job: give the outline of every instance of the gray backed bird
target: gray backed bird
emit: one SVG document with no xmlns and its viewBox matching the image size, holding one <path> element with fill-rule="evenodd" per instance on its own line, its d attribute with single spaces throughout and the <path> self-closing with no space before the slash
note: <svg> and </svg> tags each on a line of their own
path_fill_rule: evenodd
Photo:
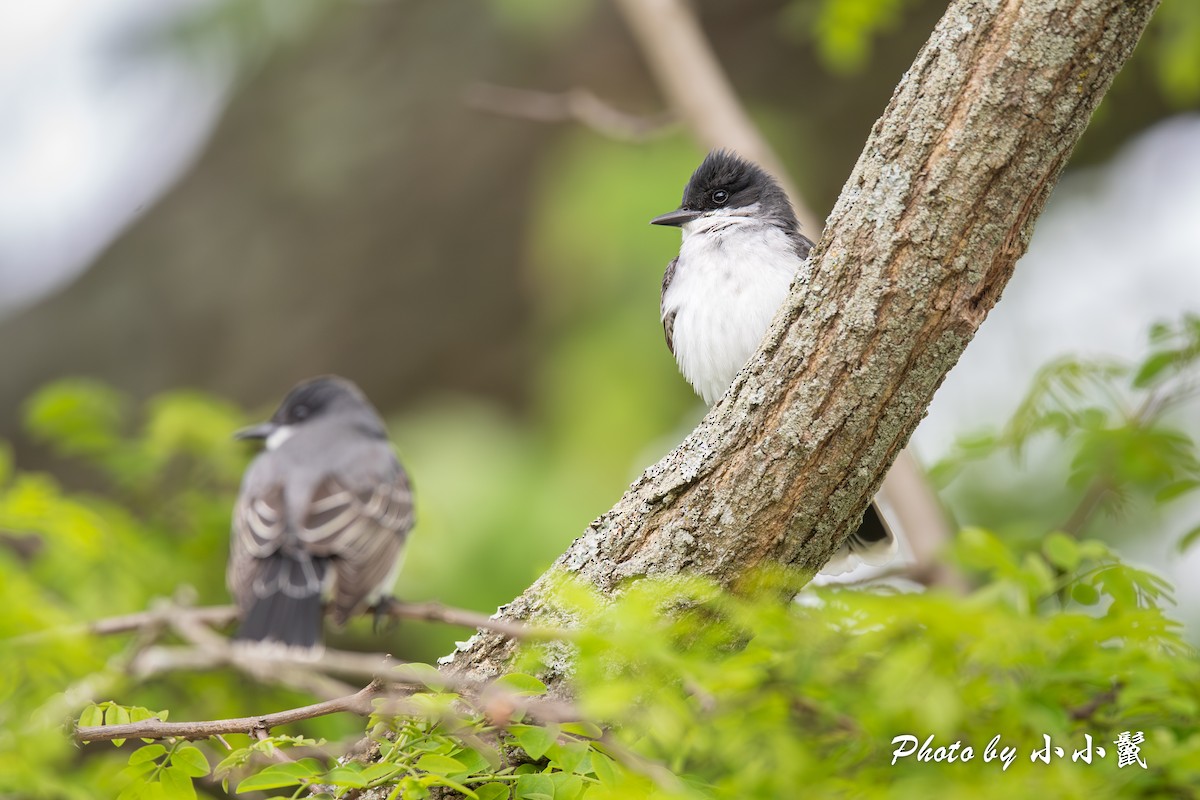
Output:
<svg viewBox="0 0 1200 800">
<path fill-rule="evenodd" d="M 321 647 L 323 617 L 327 606 L 337 626 L 388 596 L 400 565 L 401 552 L 414 521 L 410 483 L 390 444 L 382 418 L 356 385 L 340 377 L 323 376 L 297 384 L 288 394 L 269 421 L 237 432 L 236 438 L 264 440 L 265 448 L 247 468 L 233 515 L 227 583 L 242 615 L 237 640 L 270 642 L 304 651 Z"/>
<path fill-rule="evenodd" d="M 669 263 L 661 285 L 660 310 L 666 341 L 684 377 L 709 406 L 722 396 L 755 352 L 798 275 L 807 281 L 808 257 L 814 243 L 804 236 L 786 193 L 765 170 L 727 150 L 711 151 L 687 182 L 680 208 L 652 219 L 651 224 L 678 227 L 683 232 L 679 255 Z M 830 576 L 851 570 L 861 561 L 875 566 L 889 561 L 895 552 L 896 539 L 874 501 L 858 527 L 822 571 Z"/>
</svg>

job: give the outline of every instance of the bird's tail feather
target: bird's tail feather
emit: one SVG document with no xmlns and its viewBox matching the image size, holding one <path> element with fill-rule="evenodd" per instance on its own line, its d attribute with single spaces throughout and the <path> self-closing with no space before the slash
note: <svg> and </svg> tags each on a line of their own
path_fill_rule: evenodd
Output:
<svg viewBox="0 0 1200 800">
<path fill-rule="evenodd" d="M 296 650 L 318 651 L 322 646 L 322 629 L 323 605 L 321 586 L 325 564 L 313 560 L 293 558 L 283 554 L 277 554 L 267 560 L 254 587 L 253 598 L 245 612 L 234 641 L 272 643 Z"/>
<path fill-rule="evenodd" d="M 823 575 L 835 576 L 851 571 L 861 564 L 873 566 L 881 566 L 890 562 L 895 555 L 897 548 L 896 538 L 876 502 L 872 502 L 857 530 L 846 539 L 830 561 L 821 570 Z"/>
<path fill-rule="evenodd" d="M 275 642 L 289 647 L 312 649 L 321 645 L 322 602 L 319 595 L 299 598 L 290 597 L 282 593 L 275 593 L 255 600 L 249 609 L 235 637 L 236 641 Z"/>
</svg>

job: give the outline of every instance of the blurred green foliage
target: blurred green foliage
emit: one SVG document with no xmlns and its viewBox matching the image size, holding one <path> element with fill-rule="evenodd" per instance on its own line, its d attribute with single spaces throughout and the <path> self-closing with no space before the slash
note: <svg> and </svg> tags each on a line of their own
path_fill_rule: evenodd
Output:
<svg viewBox="0 0 1200 800">
<path fill-rule="evenodd" d="M 1005 428 L 962 436 L 954 450 L 930 470 L 930 475 L 962 521 L 988 527 L 1029 548 L 1039 547 L 1048 520 L 1075 535 L 1086 533 L 1113 542 L 1148 545 L 1144 532 L 1163 529 L 1164 517 L 1200 487 L 1200 464 L 1193 439 L 1184 430 L 1185 419 L 1194 418 L 1200 385 L 1200 316 L 1186 315 L 1175 323 L 1155 325 L 1150 332 L 1146 356 L 1138 363 L 1063 358 L 1040 370 L 1026 396 Z M 1178 549 L 1186 549 L 1200 534 L 1199 519 L 1173 535 Z"/>
<path fill-rule="evenodd" d="M 813 797 L 1012 797 L 1016 796 L 1087 797 L 1161 796 L 1193 786 L 1200 776 L 1199 663 L 1160 608 L 1162 580 L 1119 563 L 1102 543 L 1070 542 L 1074 564 L 1064 581 L 1053 576 L 1064 559 L 1038 556 L 1021 561 L 996 537 L 978 529 L 963 537 L 958 557 L 984 574 L 983 587 L 966 599 L 935 592 L 916 594 L 825 589 L 807 595 L 807 605 L 783 605 L 751 596 L 731 596 L 699 581 L 641 582 L 614 604 L 606 604 L 576 588 L 565 593 L 585 620 L 574 677 L 584 711 L 595 719 L 618 720 L 617 734 L 644 756 L 662 763 L 682 778 L 682 786 L 667 794 L 685 797 L 789 797 L 799 791 Z M 935 739 L 933 749 L 960 741 L 977 753 L 971 763 L 922 763 L 914 755 L 892 764 L 893 738 L 904 734 Z M 1112 744 L 1122 730 L 1144 731 L 1146 770 L 1117 769 Z M 983 762 L 983 750 L 994 735 L 1019 751 L 1010 770 Z M 1108 750 L 1107 759 L 1090 765 L 1070 761 L 1070 754 L 1085 745 L 1085 733 Z M 1048 765 L 1030 760 L 1045 735 L 1068 752 Z M 1085 606 L 1070 598 L 1074 585 L 1099 586 Z M 1121 574 L 1119 581 L 1094 580 L 1096 568 Z M 1063 586 L 1069 599 L 1054 601 Z"/>
<path fill-rule="evenodd" d="M 427 798 L 435 786 L 494 800 L 664 797 L 687 798 L 773 798 L 793 796 L 798 787 L 816 797 L 1014 797 L 1043 793 L 1060 798 L 1182 797 L 1200 778 L 1200 663 L 1161 609 L 1167 590 L 1161 578 L 1122 563 L 1104 543 L 1048 537 L 1044 554 L 1021 556 L 987 531 L 972 529 L 957 544 L 957 560 L 983 575 L 982 587 L 969 597 L 826 589 L 804 595 L 804 604 L 780 604 L 780 591 L 794 591 L 804 580 L 785 573 L 763 575 L 736 596 L 699 579 L 647 579 L 632 585 L 614 602 L 567 580 L 558 585 L 557 601 L 581 626 L 573 635 L 572 682 L 583 722 L 545 724 L 464 710 L 461 694 L 434 690 L 407 697 L 414 710 L 400 717 L 377 711 L 366 729 L 382 748 L 376 758 L 350 761 L 306 757 L 280 764 L 261 757 L 273 748 L 320 745 L 315 740 L 273 739 L 235 748 L 216 768 L 216 776 L 242 790 L 284 788 L 289 796 L 355 797 L 355 790 L 381 786 L 390 798 Z M 208 761 L 175 767 L 176 753 L 156 742 L 131 754 L 125 775 L 135 779 L 121 798 L 154 797 L 169 773 L 207 775 Z M 964 763 L 933 763 L 912 753 L 900 758 L 904 736 L 933 740 L 929 752 L 958 743 Z M 1141 765 L 1119 766 L 1116 743 L 1124 732 L 1142 736 Z M 501 681 L 509 689 L 537 698 L 546 688 L 530 675 L 515 672 Z M 541 656 L 560 664 L 562 647 L 527 650 L 524 666 L 536 670 Z M 1015 747 L 1011 759 L 984 756 L 997 735 L 996 753 Z"/>
<path fill-rule="evenodd" d="M 781 25 L 797 38 L 811 41 L 826 68 L 835 75 L 858 73 L 867 68 L 878 39 L 891 32 L 903 22 L 906 8 L 917 4 L 911 0 L 792 0 L 782 10 Z M 1195 105 L 1200 99 L 1200 5 L 1191 0 L 1163 0 L 1161 7 L 1153 19 L 1138 54 L 1127 69 L 1133 71 L 1149 69 L 1162 96 L 1172 105 L 1181 108 Z"/>
<path fill-rule="evenodd" d="M 314 30 L 338 8 L 327 0 L 215 0 L 179 17 L 162 29 L 150 30 L 138 43 L 139 47 L 164 46 L 212 59 L 215 53 L 232 60 L 234 70 L 246 73 L 259 65 L 266 56 Z M 905 13 L 918 5 L 917 0 L 788 0 L 779 10 L 779 28 L 796 40 L 812 44 L 825 68 L 834 76 L 854 74 L 867 69 L 881 40 L 906 22 Z M 1185 108 L 1200 102 L 1200 5 L 1191 0 L 1164 0 L 1146 34 L 1145 43 L 1129 69 L 1149 71 L 1162 96 L 1174 107 Z M 485 9 L 507 30 L 529 41 L 552 41 L 584 26 L 600 5 L 591 0 L 490 0 Z"/>
</svg>

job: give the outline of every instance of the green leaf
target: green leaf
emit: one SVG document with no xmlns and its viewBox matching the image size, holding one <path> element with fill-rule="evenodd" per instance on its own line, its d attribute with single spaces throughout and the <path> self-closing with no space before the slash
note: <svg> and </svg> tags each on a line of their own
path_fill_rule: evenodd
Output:
<svg viewBox="0 0 1200 800">
<path fill-rule="evenodd" d="M 474 791 L 479 800 L 508 800 L 511 795 L 509 786 L 501 783 L 488 783 L 475 787 Z"/>
<path fill-rule="evenodd" d="M 1155 497 L 1156 503 L 1163 504 L 1182 496 L 1200 487 L 1200 480 L 1192 479 L 1184 479 L 1167 485 L 1156 493 Z"/>
<path fill-rule="evenodd" d="M 542 758 L 555 741 L 558 733 L 541 727 L 528 725 L 512 725 L 509 729 L 530 758 L 536 760 Z"/>
<path fill-rule="evenodd" d="M 582 795 L 584 788 L 583 780 L 575 775 L 560 772 L 549 775 L 555 784 L 554 800 L 576 800 Z"/>
<path fill-rule="evenodd" d="M 1096 561 L 1108 558 L 1112 556 L 1112 550 L 1103 542 L 1093 539 L 1086 539 L 1076 543 L 1082 559 Z"/>
<path fill-rule="evenodd" d="M 1179 361 L 1179 354 L 1174 351 L 1165 351 L 1152 354 L 1142 363 L 1133 379 L 1133 385 L 1137 388 L 1147 388 L 1155 383 L 1155 379 L 1165 370 Z"/>
<path fill-rule="evenodd" d="M 612 761 L 610 757 L 593 749 L 591 753 L 591 760 L 592 772 L 602 785 L 611 786 L 615 785 L 616 781 L 616 772 Z"/>
<path fill-rule="evenodd" d="M 158 765 L 156 761 L 151 760 L 138 763 L 131 764 L 122 769 L 119 774 L 130 779 L 137 779 L 150 773 L 157 769 Z"/>
<path fill-rule="evenodd" d="M 150 744 L 139 748 L 130 755 L 128 762 L 130 766 L 155 760 L 166 752 L 166 748 L 161 744 Z"/>
<path fill-rule="evenodd" d="M 191 778 L 180 768 L 173 766 L 161 771 L 160 778 L 164 792 L 164 796 L 169 800 L 195 800 L 197 795 Z"/>
<path fill-rule="evenodd" d="M 128 724 L 130 721 L 130 716 L 127 709 L 117 704 L 110 704 L 104 713 L 104 725 L 111 725 Z M 114 746 L 120 747 L 126 742 L 125 738 L 111 740 Z"/>
<path fill-rule="evenodd" d="M 1180 553 L 1186 552 L 1189 549 L 1200 539 L 1200 524 L 1186 533 L 1179 541 L 1177 547 Z"/>
<path fill-rule="evenodd" d="M 575 772 L 590 749 L 588 745 L 580 742 L 554 743 L 547 751 L 547 755 L 555 765 L 565 772 Z"/>
<path fill-rule="evenodd" d="M 354 788 L 362 788 L 367 786 L 370 781 L 360 770 L 345 766 L 340 766 L 332 769 L 319 779 L 319 783 Z"/>
<path fill-rule="evenodd" d="M 195 746 L 190 744 L 184 744 L 177 747 L 170 759 L 172 765 L 191 777 L 202 777 L 208 775 L 211 770 L 205 755 Z"/>
<path fill-rule="evenodd" d="M 1095 587 L 1089 584 L 1081 583 L 1075 583 L 1071 589 L 1071 595 L 1074 600 L 1081 605 L 1090 606 L 1096 604 L 1099 600 L 1099 592 Z"/>
<path fill-rule="evenodd" d="M 388 800 L 398 800 L 398 798 L 403 798 L 403 800 L 423 800 L 431 795 L 429 789 L 422 783 L 411 776 L 407 776 L 399 781 L 388 796 Z"/>
<path fill-rule="evenodd" d="M 424 771 L 439 775 L 449 775 L 460 774 L 468 771 L 465 765 L 457 759 L 443 755 L 430 753 L 422 756 L 416 763 L 416 767 Z"/>
<path fill-rule="evenodd" d="M 117 800 L 155 800 L 163 797 L 163 792 L 162 785 L 157 781 L 152 783 L 140 780 L 130 784 L 117 795 Z"/>
<path fill-rule="evenodd" d="M 1073 538 L 1062 532 L 1056 531 L 1051 533 L 1044 539 L 1042 547 L 1044 553 L 1051 564 L 1067 572 L 1073 571 L 1080 564 L 1081 556 L 1077 544 Z"/>
<path fill-rule="evenodd" d="M 130 718 L 131 722 L 139 722 L 151 719 L 155 716 L 153 712 L 146 708 L 142 707 L 130 707 L 129 709 Z"/>
<path fill-rule="evenodd" d="M 363 770 L 361 774 L 364 779 L 369 783 L 382 780 L 390 779 L 403 770 L 402 766 L 392 763 L 377 763 L 369 766 Z"/>
<path fill-rule="evenodd" d="M 528 696 L 536 696 L 546 694 L 547 686 L 537 678 L 527 674 L 519 673 L 509 673 L 497 679 L 495 685 L 506 688 L 519 695 Z"/>
<path fill-rule="evenodd" d="M 1096 574 L 1095 582 L 1102 588 L 1104 592 L 1113 598 L 1113 609 L 1128 608 L 1136 608 L 1138 604 L 1137 597 L 1137 590 L 1127 567 L 1123 565 L 1116 565 L 1102 570 Z"/>
<path fill-rule="evenodd" d="M 130 722 L 130 716 L 127 708 L 111 702 L 104 711 L 104 725 L 111 725 L 126 724 Z"/>
<path fill-rule="evenodd" d="M 126 398 L 110 387 L 98 382 L 84 379 L 67 379 L 50 384 L 36 393 L 29 401 L 25 410 L 25 424 L 36 438 L 54 443 L 62 452 L 69 454 L 94 455 L 111 448 L 118 442 L 127 404 Z"/>
<path fill-rule="evenodd" d="M 259 773 L 248 777 L 239 783 L 236 792 L 281 788 L 300 785 L 303 781 L 314 779 L 318 773 L 312 769 L 311 765 L 300 762 L 292 762 L 285 764 L 278 764 L 269 766 Z"/>
<path fill-rule="evenodd" d="M 414 682 L 421 683 L 435 691 L 443 691 L 447 688 L 446 677 L 434 666 L 419 662 L 410 662 L 396 666 L 393 670 L 404 677 L 405 682 Z"/>
<path fill-rule="evenodd" d="M 554 783 L 549 776 L 541 773 L 520 775 L 516 783 L 516 799 L 521 800 L 554 800 Z"/>
<path fill-rule="evenodd" d="M 561 730 L 566 733 L 593 739 L 600 739 L 603 735 L 603 730 L 597 725 L 593 723 L 584 721 L 568 722 L 561 724 Z"/>
<path fill-rule="evenodd" d="M 962 529 L 955 541 L 955 553 L 966 566 L 979 569 L 1005 571 L 1013 569 L 1016 565 L 1013 555 L 1001 540 L 989 531 L 979 528 L 970 527 Z"/>
<path fill-rule="evenodd" d="M 79 727 L 95 727 L 104 724 L 104 711 L 98 704 L 90 704 L 82 712 L 78 723 Z"/>
<path fill-rule="evenodd" d="M 499 767 L 499 761 L 492 762 L 483 754 L 473 748 L 468 748 L 456 754 L 455 758 L 462 762 L 466 771 L 471 773 L 488 771 L 490 767 L 493 769 Z M 497 757 L 493 752 L 493 759 Z"/>
<path fill-rule="evenodd" d="M 214 774 L 220 777 L 227 775 L 231 770 L 244 764 L 249 760 L 253 752 L 248 746 L 234 750 L 218 763 L 214 769 Z"/>
</svg>

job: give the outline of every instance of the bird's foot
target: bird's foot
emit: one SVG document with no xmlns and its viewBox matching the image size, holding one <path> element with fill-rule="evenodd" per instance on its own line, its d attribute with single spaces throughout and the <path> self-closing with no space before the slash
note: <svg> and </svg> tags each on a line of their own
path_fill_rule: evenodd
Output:
<svg viewBox="0 0 1200 800">
<path fill-rule="evenodd" d="M 394 610 L 396 606 L 400 605 L 400 601 L 393 595 L 384 595 L 371 609 L 373 617 L 373 631 L 377 636 L 395 627 L 397 617 Z"/>
</svg>

